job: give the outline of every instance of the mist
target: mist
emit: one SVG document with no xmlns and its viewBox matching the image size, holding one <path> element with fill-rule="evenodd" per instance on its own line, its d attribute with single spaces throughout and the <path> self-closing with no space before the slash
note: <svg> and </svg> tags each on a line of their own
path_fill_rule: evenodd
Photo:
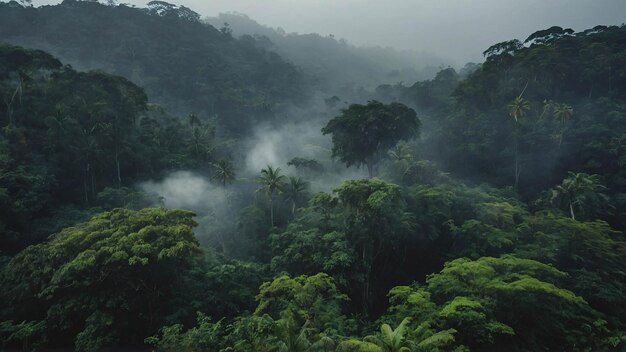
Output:
<svg viewBox="0 0 626 352">
<path fill-rule="evenodd" d="M 166 207 L 187 209 L 196 211 L 200 210 L 213 209 L 223 206 L 226 199 L 226 194 L 224 190 L 216 185 L 212 184 L 209 180 L 201 176 L 188 171 L 177 171 L 169 175 L 161 181 L 151 180 L 140 183 L 139 188 L 147 193 L 156 193 L 163 197 L 163 203 Z"/>
<path fill-rule="evenodd" d="M 494 43 L 516 38 L 523 40 L 536 30 L 554 26 L 569 27 L 577 31 L 603 24 L 622 24 L 626 15 L 626 2 L 619 0 L 594 1 L 590 0 L 517 1 L 513 0 L 481 0 L 477 1 L 431 0 L 410 1 L 406 0 L 371 1 L 349 0 L 338 1 L 322 0 L 269 0 L 261 2 L 252 0 L 207 1 L 195 0 L 181 0 L 172 2 L 191 8 L 203 17 L 216 16 L 220 13 L 237 12 L 245 14 L 264 25 L 283 28 L 286 32 L 315 33 L 343 38 L 356 45 L 389 47 L 432 53 L 452 62 L 455 66 L 461 66 L 465 63 L 483 61 L 482 51 Z M 33 0 L 34 6 L 58 3 L 60 1 Z M 133 0 L 125 2 L 143 8 L 147 2 Z"/>
<path fill-rule="evenodd" d="M 256 178 L 259 174 L 260 170 L 268 166 L 279 167 L 287 176 L 301 177 L 309 182 L 310 190 L 314 192 L 328 192 L 340 185 L 343 180 L 363 178 L 367 176 L 366 170 L 355 167 L 346 168 L 344 164 L 332 158 L 331 153 L 332 144 L 329 136 L 322 135 L 321 128 L 326 124 L 328 119 L 325 115 L 321 115 L 318 119 L 289 123 L 279 126 L 264 125 L 257 127 L 249 142 L 249 147 L 244 160 L 243 170 L 246 178 Z M 325 171 L 314 175 L 309 172 L 299 170 L 288 162 L 297 157 L 318 161 L 323 167 Z"/>
</svg>

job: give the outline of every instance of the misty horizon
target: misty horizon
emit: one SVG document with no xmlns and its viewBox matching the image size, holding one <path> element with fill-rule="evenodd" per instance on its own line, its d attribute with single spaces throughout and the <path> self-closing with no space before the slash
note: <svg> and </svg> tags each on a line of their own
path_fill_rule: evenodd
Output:
<svg viewBox="0 0 626 352">
<path fill-rule="evenodd" d="M 393 0 L 384 2 L 364 3 L 353 0 L 338 2 L 308 0 L 295 2 L 284 0 L 272 0 L 261 3 L 249 0 L 217 1 L 179 0 L 170 3 L 185 6 L 200 14 L 202 18 L 217 16 L 222 13 L 243 13 L 262 25 L 274 28 L 281 28 L 287 33 L 331 35 L 338 39 L 344 39 L 356 46 L 376 46 L 434 54 L 459 68 L 468 62 L 483 62 L 482 52 L 492 44 L 512 39 L 523 40 L 535 31 L 555 26 L 581 31 L 599 25 L 621 25 L 626 17 L 626 1 L 610 0 L 599 2 L 584 0 L 560 0 L 547 2 L 536 0 L 521 2 L 509 0 L 504 1 L 488 0 L 468 2 L 452 1 L 417 1 Z M 33 6 L 55 4 L 61 2 L 50 0 L 33 0 Z M 145 8 L 148 1 L 131 0 L 123 3 Z"/>
</svg>

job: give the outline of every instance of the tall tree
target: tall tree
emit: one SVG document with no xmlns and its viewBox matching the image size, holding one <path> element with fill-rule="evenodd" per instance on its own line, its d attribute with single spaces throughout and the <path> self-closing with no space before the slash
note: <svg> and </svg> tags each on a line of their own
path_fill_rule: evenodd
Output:
<svg viewBox="0 0 626 352">
<path fill-rule="evenodd" d="M 257 179 L 261 187 L 256 192 L 263 191 L 267 196 L 269 201 L 271 226 L 274 226 L 274 209 L 273 204 L 274 194 L 281 191 L 283 187 L 286 176 L 280 174 L 281 168 L 273 168 L 269 164 L 266 169 L 261 169 L 261 176 Z"/>
<path fill-rule="evenodd" d="M 519 118 L 524 117 L 530 109 L 530 105 L 528 101 L 522 98 L 523 90 L 522 93 L 517 97 L 514 100 L 508 107 L 510 116 L 514 118 L 515 122 L 514 136 L 513 140 L 514 146 L 514 187 L 517 189 L 521 172 L 521 167 L 519 159 L 519 137 L 518 124 Z M 525 86 L 524 90 L 527 88 Z"/>
<path fill-rule="evenodd" d="M 226 184 L 232 183 L 235 178 L 235 170 L 231 162 L 227 160 L 222 160 L 211 164 L 214 170 L 213 179 L 217 181 L 225 188 Z"/>
<path fill-rule="evenodd" d="M 323 134 L 332 134 L 333 147 L 332 151 L 333 157 L 337 157 L 348 166 L 355 165 L 359 166 L 363 165 L 367 167 L 370 178 L 376 175 L 376 166 L 386 152 L 401 140 L 407 140 L 418 136 L 421 124 L 414 110 L 400 103 L 392 103 L 387 105 L 377 101 L 370 101 L 366 105 L 352 104 L 347 109 L 343 109 L 341 115 L 334 117 L 322 130 Z"/>
<path fill-rule="evenodd" d="M 338 188 L 334 190 L 337 194 L 340 202 L 346 211 L 346 237 L 350 245 L 358 254 L 363 283 L 361 287 L 361 301 L 364 314 L 372 313 L 376 285 L 381 276 L 376 265 L 382 258 L 396 250 L 402 245 L 405 236 L 412 225 L 411 220 L 405 217 L 405 202 L 399 186 L 377 179 L 347 180 Z"/>
<path fill-rule="evenodd" d="M 296 214 L 295 213 L 296 207 L 297 202 L 306 196 L 309 184 L 305 181 L 298 177 L 293 177 L 289 177 L 289 184 L 288 182 L 282 191 L 286 199 L 291 202 L 292 208 L 291 206 L 292 215 Z"/>
<path fill-rule="evenodd" d="M 518 122 L 519 118 L 526 116 L 526 114 L 530 109 L 529 101 L 525 100 L 521 95 L 516 97 L 510 105 L 509 103 L 509 113 L 511 117 L 513 117 L 516 123 Z"/>
<path fill-rule="evenodd" d="M 558 185 L 550 191 L 550 201 L 560 201 L 567 205 L 572 220 L 576 220 L 575 209 L 581 212 L 585 212 L 585 209 L 600 207 L 608 202 L 608 198 L 604 192 L 607 188 L 601 184 L 599 179 L 599 175 L 591 175 L 584 173 L 577 173 L 569 172 L 568 177 L 563 180 L 561 185 Z"/>
</svg>

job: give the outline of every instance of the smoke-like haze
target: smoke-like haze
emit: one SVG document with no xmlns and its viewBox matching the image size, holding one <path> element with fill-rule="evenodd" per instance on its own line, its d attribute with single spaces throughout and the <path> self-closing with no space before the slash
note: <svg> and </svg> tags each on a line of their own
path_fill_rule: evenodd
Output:
<svg viewBox="0 0 626 352">
<path fill-rule="evenodd" d="M 492 44 L 516 38 L 522 40 L 535 31 L 556 25 L 580 31 L 601 24 L 622 24 L 626 17 L 626 0 L 473 0 L 387 0 L 383 1 L 343 0 L 211 0 L 172 0 L 171 2 L 188 7 L 204 16 L 215 16 L 221 12 L 240 12 L 248 15 L 262 24 L 274 27 L 282 27 L 288 32 L 331 34 L 359 45 L 384 46 L 430 52 L 461 65 L 469 61 L 482 61 L 482 51 Z M 60 2 L 57 0 L 33 0 L 35 6 Z M 130 5 L 145 6 L 146 0 L 129 0 Z"/>
<path fill-rule="evenodd" d="M 190 210 L 196 213 L 196 220 L 199 225 L 194 231 L 201 243 L 210 245 L 216 248 L 221 248 L 222 252 L 227 252 L 225 236 L 233 231 L 236 214 L 233 201 L 234 195 L 233 191 L 214 184 L 207 177 L 187 171 L 176 171 L 159 180 L 152 180 L 140 183 L 137 187 L 148 194 L 157 194 L 163 198 L 163 206 L 170 208 L 176 208 Z"/>
<path fill-rule="evenodd" d="M 163 202 L 166 207 L 187 209 L 195 211 L 205 212 L 209 209 L 214 209 L 222 207 L 226 200 L 226 194 L 225 190 L 211 183 L 205 178 L 187 171 L 178 171 L 171 174 L 161 181 L 151 180 L 140 184 L 140 189 L 147 193 L 155 193 L 163 197 Z"/>
<path fill-rule="evenodd" d="M 250 147 L 245 159 L 245 163 L 246 171 L 251 174 L 258 173 L 261 169 L 270 165 L 276 167 L 287 168 L 287 164 L 293 157 L 301 157 L 313 159 L 326 158 L 330 153 L 329 144 L 329 138 L 323 137 L 321 133 L 322 124 L 320 120 L 307 123 L 303 122 L 297 123 L 290 123 L 277 127 L 272 127 L 268 125 L 258 127 L 255 132 L 249 143 Z"/>
<path fill-rule="evenodd" d="M 329 191 L 338 186 L 343 180 L 363 178 L 367 176 L 366 170 L 354 168 L 346 168 L 344 164 L 331 158 L 331 151 L 332 145 L 330 136 L 324 136 L 321 131 L 322 127 L 338 112 L 329 112 L 318 103 L 310 106 L 305 110 L 294 109 L 289 114 L 301 117 L 292 121 L 278 125 L 262 125 L 256 128 L 254 133 L 248 140 L 248 145 L 241 170 L 247 178 L 257 177 L 262 169 L 268 166 L 280 167 L 283 174 L 291 176 L 303 176 L 310 184 L 311 192 Z M 315 160 L 324 166 L 325 172 L 317 174 L 304 173 L 292 166 L 288 165 L 289 161 L 296 157 Z"/>
</svg>

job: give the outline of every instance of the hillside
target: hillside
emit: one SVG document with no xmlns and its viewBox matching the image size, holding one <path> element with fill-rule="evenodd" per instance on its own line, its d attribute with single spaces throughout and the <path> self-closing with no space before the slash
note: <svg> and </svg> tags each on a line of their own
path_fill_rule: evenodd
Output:
<svg viewBox="0 0 626 352">
<path fill-rule="evenodd" d="M 343 39 L 337 39 L 331 35 L 325 36 L 314 33 L 306 34 L 288 33 L 283 30 L 264 26 L 243 14 L 229 13 L 204 19 L 209 23 L 217 27 L 222 27 L 226 23 L 235 36 L 250 35 L 266 45 L 268 49 L 274 50 L 287 60 L 302 68 L 314 84 L 329 95 L 342 95 L 351 94 L 356 98 L 360 87 L 371 90 L 380 84 L 396 84 L 402 82 L 407 83 L 431 78 L 440 66 L 446 64 L 446 60 L 431 54 L 412 51 L 400 51 L 390 48 L 359 46 L 352 45 Z"/>
<path fill-rule="evenodd" d="M 298 69 L 272 52 L 262 49 L 252 37 L 237 39 L 201 22 L 198 15 L 189 9 L 155 1 L 146 10 L 124 6 L 107 6 L 92 2 L 68 0 L 59 5 L 34 8 L 4 3 L 0 3 L 0 42 L 46 50 L 77 69 L 98 69 L 127 78 L 144 89 L 152 100 L 165 106 L 172 112 L 182 115 L 194 113 L 205 119 L 217 117 L 224 128 L 233 133 L 242 133 L 257 120 L 271 119 L 274 111 L 288 105 L 301 103 L 306 97 L 302 79 Z"/>
</svg>

